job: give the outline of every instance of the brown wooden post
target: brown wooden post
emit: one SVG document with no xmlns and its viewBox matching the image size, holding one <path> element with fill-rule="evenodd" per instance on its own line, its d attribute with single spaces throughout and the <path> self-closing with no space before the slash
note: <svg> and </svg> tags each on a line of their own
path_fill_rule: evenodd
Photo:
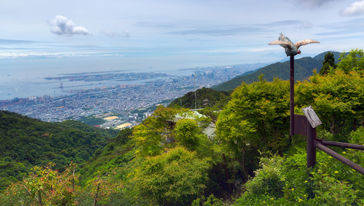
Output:
<svg viewBox="0 0 364 206">
<path fill-rule="evenodd" d="M 314 167 L 316 163 L 316 147 L 315 143 L 316 135 L 316 129 L 312 127 L 308 121 L 307 122 L 307 159 L 307 168 Z"/>
<path fill-rule="evenodd" d="M 98 183 L 97 186 L 96 192 L 94 198 L 94 202 L 93 206 L 96 206 L 97 204 L 97 200 L 100 187 L 100 183 Z"/>
<path fill-rule="evenodd" d="M 291 55 L 290 58 L 290 133 L 291 141 L 294 134 L 294 55 Z"/>
<path fill-rule="evenodd" d="M 42 206 L 43 206 L 42 198 L 41 194 L 41 190 L 38 190 L 38 197 L 39 205 Z"/>
<path fill-rule="evenodd" d="M 73 170 L 73 174 L 72 183 L 72 192 L 75 192 L 75 170 Z"/>
</svg>

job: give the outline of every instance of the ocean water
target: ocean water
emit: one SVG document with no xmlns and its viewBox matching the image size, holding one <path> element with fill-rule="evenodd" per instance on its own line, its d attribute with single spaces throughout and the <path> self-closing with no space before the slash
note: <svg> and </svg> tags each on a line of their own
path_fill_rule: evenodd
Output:
<svg viewBox="0 0 364 206">
<path fill-rule="evenodd" d="M 49 95 L 50 96 L 58 96 L 71 94 L 78 90 L 121 85 L 142 84 L 147 81 L 160 80 L 164 77 L 157 77 L 153 79 L 145 79 L 130 81 L 123 81 L 112 79 L 105 79 L 97 81 L 74 81 L 54 79 L 48 80 L 47 77 L 60 77 L 67 74 L 82 73 L 106 73 L 110 72 L 121 73 L 164 73 L 175 76 L 189 76 L 198 71 L 207 71 L 230 68 L 238 71 L 242 73 L 262 66 L 265 64 L 253 64 L 235 65 L 235 68 L 228 66 L 208 66 L 208 62 L 204 65 L 194 66 L 197 62 L 185 62 L 177 64 L 173 60 L 167 58 L 162 61 L 158 59 L 131 58 L 126 58 L 115 56 L 87 56 L 83 57 L 77 56 L 75 57 L 29 57 L 0 59 L 0 100 L 9 100 L 15 98 L 20 98 Z"/>
<path fill-rule="evenodd" d="M 153 72 L 167 73 L 167 74 L 179 76 L 186 75 L 190 75 L 194 72 L 193 70 L 177 69 L 167 69 L 148 67 L 147 69 L 142 67 L 136 68 L 130 68 L 127 66 L 114 59 L 106 58 L 81 58 L 28 58 L 0 59 L 0 100 L 7 100 L 15 98 L 21 98 L 35 96 L 44 96 L 42 95 L 57 96 L 71 94 L 76 90 L 100 87 L 107 87 L 119 85 L 142 84 L 147 81 L 158 80 L 158 78 L 142 80 L 130 81 L 105 80 L 88 82 L 84 81 L 78 81 L 58 80 L 54 79 L 50 80 L 44 79 L 47 77 L 59 77 L 65 74 L 96 72 L 140 73 Z"/>
</svg>

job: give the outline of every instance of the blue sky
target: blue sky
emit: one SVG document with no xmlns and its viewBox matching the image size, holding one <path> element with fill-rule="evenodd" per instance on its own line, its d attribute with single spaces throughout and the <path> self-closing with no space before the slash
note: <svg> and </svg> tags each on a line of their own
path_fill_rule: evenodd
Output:
<svg viewBox="0 0 364 206">
<path fill-rule="evenodd" d="M 38 0 L 0 0 L 0 61 L 12 62 L 21 66 L 31 64 L 34 59 L 38 62 L 51 59 L 63 62 L 69 61 L 68 68 L 74 62 L 78 62 L 77 66 L 82 69 L 97 70 L 104 65 L 111 69 L 173 69 L 199 66 L 239 64 L 278 61 L 285 57 L 283 49 L 278 46 L 268 46 L 269 42 L 277 39 L 281 31 L 294 41 L 308 38 L 319 40 L 321 44 L 314 44 L 302 47 L 302 56 L 312 56 L 327 50 L 346 51 L 355 48 L 364 48 L 364 0 L 198 0 L 105 0 L 101 1 L 91 0 L 64 0 L 60 1 Z M 43 64 L 51 64 L 48 60 Z"/>
</svg>

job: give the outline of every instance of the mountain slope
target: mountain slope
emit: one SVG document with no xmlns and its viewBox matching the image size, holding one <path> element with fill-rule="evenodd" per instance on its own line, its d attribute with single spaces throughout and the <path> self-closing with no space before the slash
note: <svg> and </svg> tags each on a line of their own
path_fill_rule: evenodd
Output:
<svg viewBox="0 0 364 206">
<path fill-rule="evenodd" d="M 170 103 L 169 107 L 173 107 L 178 106 L 186 108 L 194 109 L 196 105 L 196 108 L 203 108 L 207 106 L 212 106 L 217 104 L 222 101 L 227 102 L 228 102 L 229 98 L 229 94 L 228 92 L 224 92 L 218 91 L 208 88 L 202 88 L 197 90 L 194 92 L 189 92 L 183 96 L 176 99 Z M 196 103 L 195 100 L 195 93 L 196 91 Z"/>
<path fill-rule="evenodd" d="M 108 139 L 116 136 L 118 131 L 97 129 L 76 121 L 66 121 L 59 123 L 53 123 L 43 122 L 39 120 L 29 118 L 15 113 L 4 111 L 0 111 L 0 166 L 1 170 L 0 175 L 0 190 L 10 182 L 20 178 L 28 171 L 28 169 L 34 165 L 44 165 L 50 162 L 56 163 L 55 169 L 62 169 L 72 161 L 78 163 L 88 160 L 95 151 L 106 144 Z"/>
<path fill-rule="evenodd" d="M 229 91 L 234 89 L 239 86 L 243 82 L 250 83 L 258 80 L 259 76 L 262 74 L 264 75 L 264 79 L 268 81 L 272 81 L 275 76 L 281 79 L 285 80 L 289 79 L 289 73 L 290 61 L 284 62 L 279 62 L 266 66 L 251 73 L 238 76 L 228 81 L 213 87 L 212 88 L 219 91 Z M 327 52 L 324 52 L 314 57 L 304 57 L 299 59 L 295 59 L 295 80 L 302 80 L 313 74 L 312 73 L 313 69 L 317 69 L 318 72 L 321 68 L 324 57 Z M 340 53 L 338 52 L 332 52 L 337 62 L 339 57 Z"/>
<path fill-rule="evenodd" d="M 80 182 L 84 185 L 88 181 L 98 175 L 102 174 L 106 174 L 115 169 L 121 169 L 127 165 L 134 157 L 134 151 L 133 147 L 134 145 L 132 141 L 129 141 L 132 134 L 132 129 L 128 128 L 124 128 L 126 129 L 121 130 L 118 135 L 114 138 L 109 140 L 107 145 L 103 147 L 96 150 L 92 157 L 89 161 L 85 162 L 79 172 L 81 173 Z M 119 176 L 124 174 L 120 173 L 119 172 Z"/>
</svg>

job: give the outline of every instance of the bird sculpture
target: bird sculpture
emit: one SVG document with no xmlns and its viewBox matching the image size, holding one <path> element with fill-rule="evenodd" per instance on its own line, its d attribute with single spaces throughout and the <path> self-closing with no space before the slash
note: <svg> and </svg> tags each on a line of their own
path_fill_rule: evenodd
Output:
<svg viewBox="0 0 364 206">
<path fill-rule="evenodd" d="M 269 45 L 279 45 L 283 47 L 284 48 L 287 55 L 288 56 L 294 56 L 301 53 L 301 52 L 299 49 L 299 47 L 312 43 L 320 43 L 319 41 L 308 39 L 296 42 L 295 44 L 287 37 L 285 36 L 281 33 L 278 39 L 279 40 L 274 41 L 269 43 Z"/>
</svg>

